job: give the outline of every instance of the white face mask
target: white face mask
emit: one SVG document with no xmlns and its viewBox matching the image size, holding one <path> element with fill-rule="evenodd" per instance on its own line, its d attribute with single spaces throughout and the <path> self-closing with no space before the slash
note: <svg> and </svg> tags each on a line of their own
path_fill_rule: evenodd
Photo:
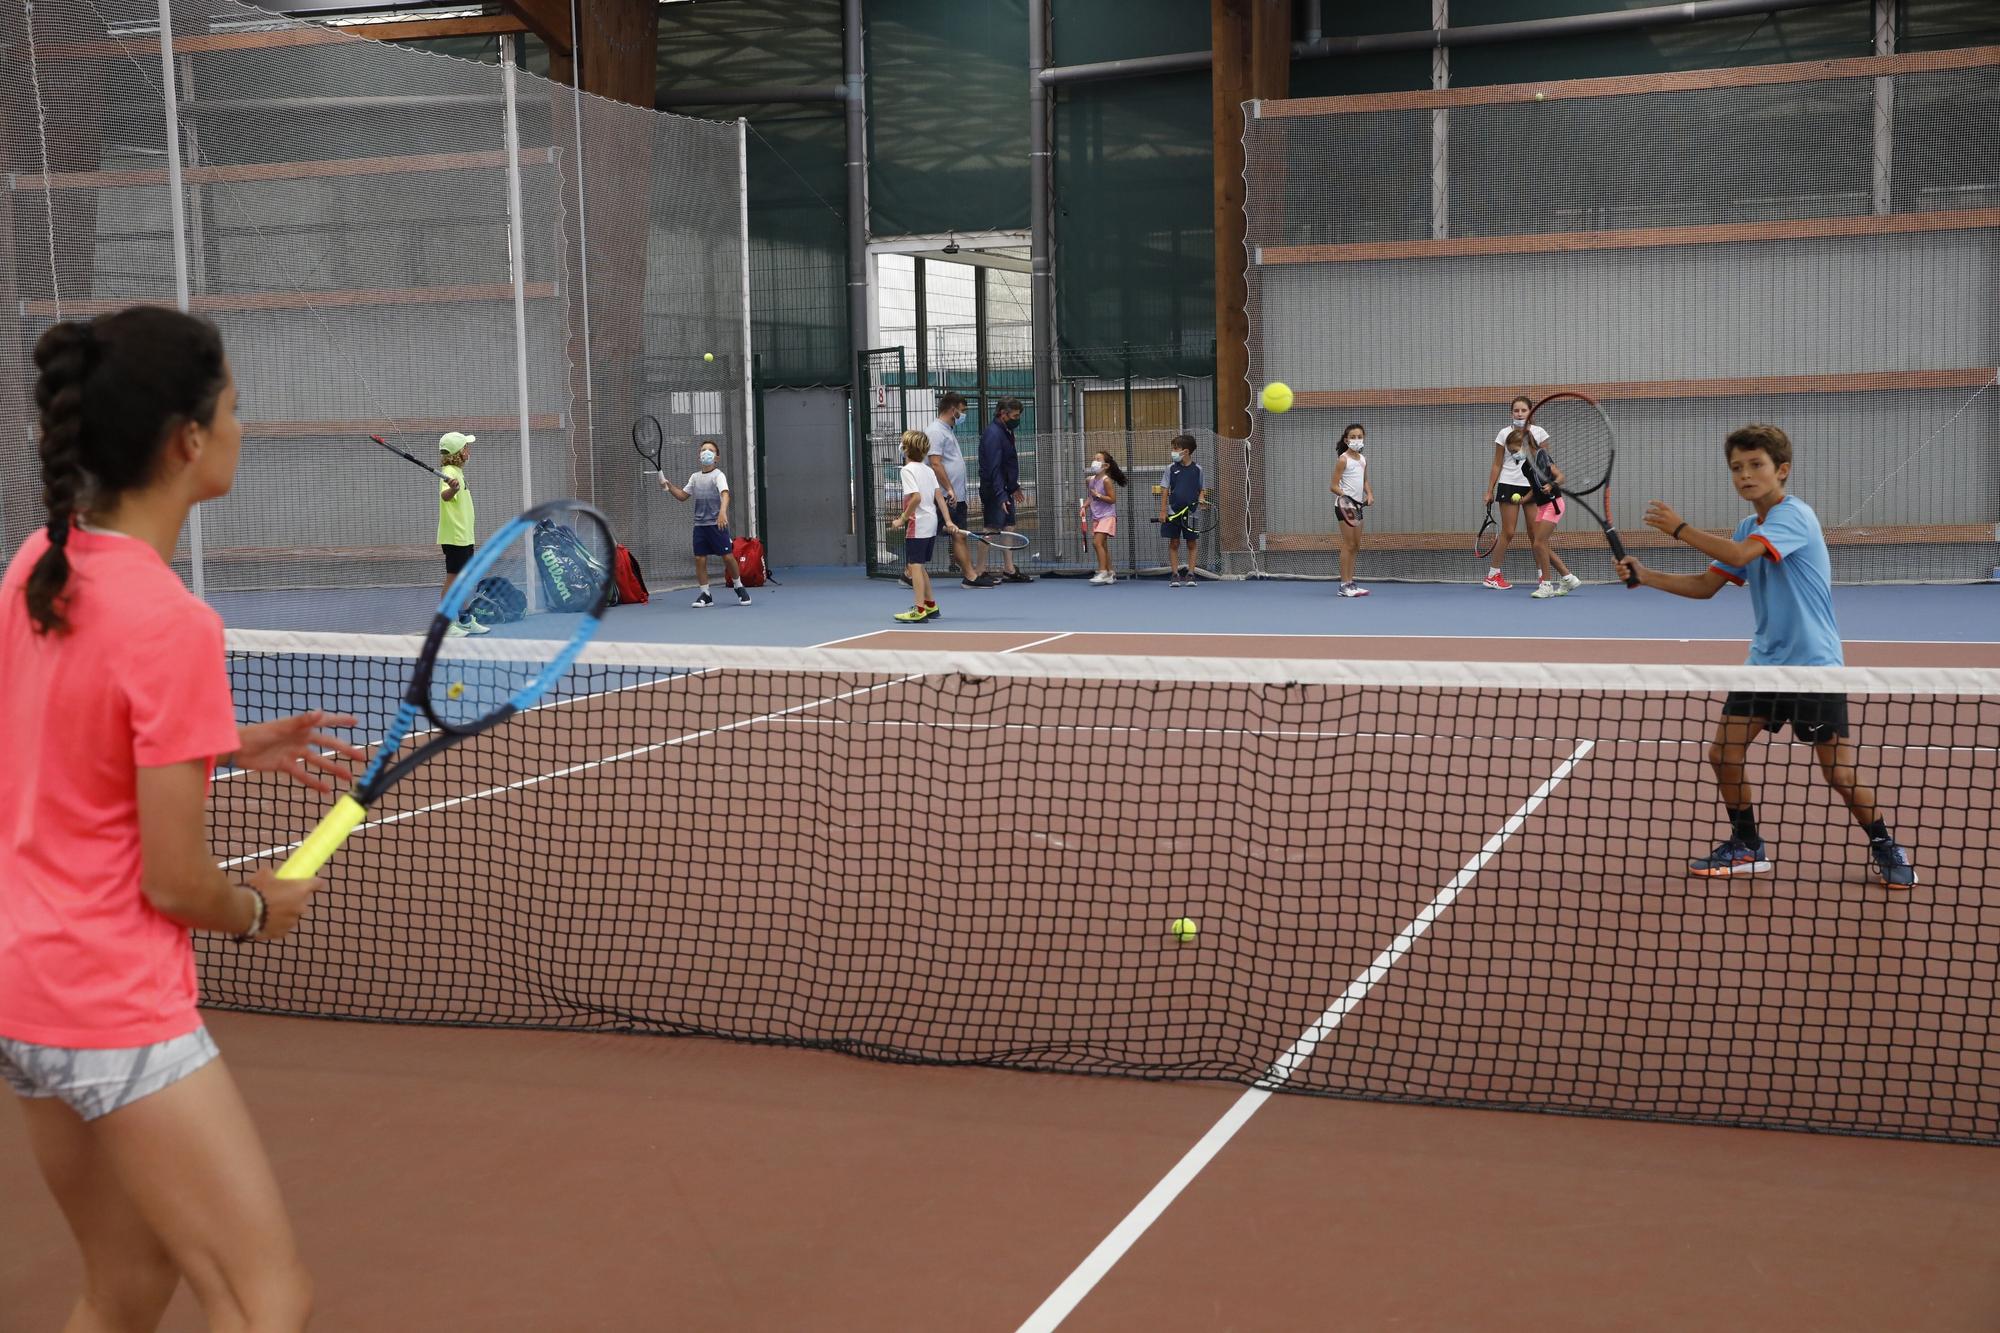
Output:
<svg viewBox="0 0 2000 1333">
<path fill-rule="evenodd" d="M 1174 455 L 1175 462 L 1182 465 L 1186 465 L 1190 460 L 1190 455 L 1184 452 L 1176 452 Z"/>
<path fill-rule="evenodd" d="M 1510 418 L 1514 427 L 1524 427 L 1527 421 L 1527 413 L 1517 413 Z"/>
<path fill-rule="evenodd" d="M 1365 439 L 1351 439 L 1346 442 L 1348 449 L 1357 451 L 1363 449 L 1365 445 Z"/>
<path fill-rule="evenodd" d="M 700 462 L 705 466 L 713 465 L 716 460 L 716 454 L 708 451 L 703 451 L 700 455 Z"/>
<path fill-rule="evenodd" d="M 1089 466 L 1088 471 L 1094 474 L 1103 471 L 1103 463 L 1096 461 L 1092 461 Z"/>
</svg>

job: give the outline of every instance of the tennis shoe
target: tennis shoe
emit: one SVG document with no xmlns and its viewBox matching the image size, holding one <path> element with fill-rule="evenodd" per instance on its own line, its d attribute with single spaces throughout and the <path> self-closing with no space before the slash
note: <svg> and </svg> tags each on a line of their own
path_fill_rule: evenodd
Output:
<svg viewBox="0 0 2000 1333">
<path fill-rule="evenodd" d="M 1034 576 L 1021 571 L 1016 570 L 1005 573 L 1002 577 L 1005 582 L 1012 583 L 1029 583 L 1034 581 Z"/>
<path fill-rule="evenodd" d="M 923 618 L 926 621 L 935 620 L 941 618 L 941 610 L 939 606 L 934 603 L 929 606 L 922 608 L 924 613 Z"/>
<path fill-rule="evenodd" d="M 1339 596 L 1351 598 L 1364 597 L 1369 595 L 1369 591 L 1356 583 L 1347 583 L 1342 585 L 1339 591 Z"/>
<path fill-rule="evenodd" d="M 697 609 L 703 609 L 713 606 L 714 602 L 710 593 L 704 588 L 690 605 Z"/>
<path fill-rule="evenodd" d="M 740 585 L 734 589 L 739 605 L 748 605 L 752 604 L 752 599 L 746 588 Z"/>
<path fill-rule="evenodd" d="M 1873 872 L 1889 887 L 1907 888 L 1917 885 L 1917 876 L 1906 851 L 1893 838 L 1871 839 L 1870 846 Z"/>
<path fill-rule="evenodd" d="M 466 637 L 470 632 L 464 622 L 460 621 L 453 621 L 446 630 L 446 637 Z"/>
<path fill-rule="evenodd" d="M 931 617 L 922 607 L 913 607 L 905 611 L 897 613 L 892 618 L 898 622 L 910 624 L 922 623 Z"/>
<path fill-rule="evenodd" d="M 1503 574 L 1490 574 L 1482 580 L 1482 587 L 1499 590 L 1511 590 L 1512 586 Z"/>
<path fill-rule="evenodd" d="M 491 631 L 491 627 L 475 619 L 467 617 L 459 622 L 467 635 L 475 636 L 487 634 Z"/>
<path fill-rule="evenodd" d="M 1768 859 L 1765 847 L 1760 843 L 1754 847 L 1733 836 L 1719 845 L 1708 856 L 1691 860 L 1688 867 L 1692 875 L 1703 877 L 1723 877 L 1737 875 L 1766 873 L 1772 870 L 1774 864 Z"/>
<path fill-rule="evenodd" d="M 1563 575 L 1557 586 L 1556 596 L 1564 596 L 1581 586 L 1582 580 L 1571 572 Z"/>
<path fill-rule="evenodd" d="M 1539 600 L 1552 598 L 1561 595 L 1558 585 L 1545 580 L 1538 583 L 1535 591 L 1531 594 L 1531 598 Z"/>
</svg>

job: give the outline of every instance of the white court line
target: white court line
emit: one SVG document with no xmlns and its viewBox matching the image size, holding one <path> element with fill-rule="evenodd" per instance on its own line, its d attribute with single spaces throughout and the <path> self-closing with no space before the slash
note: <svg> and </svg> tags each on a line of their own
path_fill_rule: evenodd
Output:
<svg viewBox="0 0 2000 1333">
<path fill-rule="evenodd" d="M 1553 633 L 1542 635 L 1462 634 L 1385 634 L 1378 631 L 1199 631 L 1186 634 L 1157 630 L 1137 631 L 1092 628 L 1065 632 L 1069 634 L 1116 637 L 1182 638 L 1278 638 L 1315 639 L 1384 638 L 1416 640 L 1467 640 L 1513 642 L 1649 643 L 1706 643 L 1749 644 L 1749 636 L 1575 636 Z M 2000 647 L 2000 640 L 1982 639 L 1937 640 L 1933 639 L 1847 639 L 1842 639 L 1845 644 Z M 994 634 L 1006 631 L 958 627 L 906 631 L 890 630 L 871 633 L 921 633 L 927 638 L 955 634 Z M 836 643 L 872 635 L 859 635 Z"/>
<path fill-rule="evenodd" d="M 1479 872 L 1592 750 L 1593 742 L 1583 741 L 1421 911 L 1249 1090 L 1245 1092 L 1019 1328 L 1017 1333 L 1052 1333 L 1277 1089 L 1281 1089 L 1327 1036 L 1332 1033 L 1448 909 Z"/>
<path fill-rule="evenodd" d="M 527 788 L 711 737 L 772 721 L 794 714 L 926 678 L 923 672 L 855 688 L 759 716 L 693 732 L 535 776 L 442 800 L 420 808 L 368 820 L 356 827 L 356 832 L 446 810 L 481 799 Z M 298 849 L 304 838 L 287 844 L 270 847 L 220 862 L 224 870 Z M 646 686 L 680 681 L 707 674 L 707 669 L 647 682 Z M 615 692 L 607 691 L 563 701 L 602 697 Z M 1030 643 L 1000 651 L 1011 652 L 1034 645 Z M 616 692 L 646 687 L 629 685 Z"/>
</svg>

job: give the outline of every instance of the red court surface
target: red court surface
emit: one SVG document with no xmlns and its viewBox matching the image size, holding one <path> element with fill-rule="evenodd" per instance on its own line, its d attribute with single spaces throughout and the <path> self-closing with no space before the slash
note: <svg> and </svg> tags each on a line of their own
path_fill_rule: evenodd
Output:
<svg viewBox="0 0 2000 1333">
<path fill-rule="evenodd" d="M 452 1022 L 509 1002 L 518 1021 L 587 1028 L 688 1015 L 808 1038 L 828 1015 L 888 1046 L 948 1055 L 915 1014 L 954 1010 L 969 1041 L 1004 1050 L 1024 1005 L 1065 1040 L 1026 1061 L 1060 1067 L 1076 1051 L 1160 1073 L 1221 1047 L 1251 1073 L 1275 1060 L 1430 900 L 1436 922 L 1298 1062 L 1293 1082 L 1403 1096 L 1606 1105 L 1631 1112 L 1860 1125 L 1884 1116 L 1935 1134 L 1993 1125 L 2000 1099 L 1991 999 L 2000 930 L 1984 899 L 2000 872 L 1993 825 L 2000 719 L 1978 714 L 1920 742 L 1952 749 L 1961 783 L 1908 795 L 1897 818 L 1933 862 L 1922 896 L 1892 902 L 1812 833 L 1823 806 L 1772 818 L 1775 839 L 1826 858 L 1817 891 L 1693 892 L 1647 808 L 1621 809 L 1595 857 L 1607 891 L 1593 898 L 1554 874 L 1578 857 L 1560 838 L 1612 784 L 1639 785 L 1663 804 L 1697 799 L 1686 720 L 1638 737 L 1616 712 L 1571 736 L 1513 741 L 1490 709 L 1442 719 L 1447 746 L 1394 729 L 1302 728 L 1285 712 L 1156 737 L 1136 715 L 1118 769 L 1079 777 L 1077 737 L 965 715 L 958 754 L 1008 757 L 1007 797 L 966 835 L 911 849 L 881 809 L 925 769 L 893 746 L 923 714 L 924 697 L 896 683 L 829 696 L 822 682 L 772 683 L 756 705 L 697 679 L 667 742 L 609 725 L 622 767 L 516 780 L 516 763 L 563 714 L 518 719 L 518 748 L 465 749 L 428 780 L 455 842 L 501 850 L 518 881 L 499 887 L 469 876 L 397 893 L 441 831 L 425 806 L 358 837 L 312 931 L 273 958 L 227 971 L 211 993 L 338 997 L 352 1012 Z M 1250 1093 L 1235 1085 L 885 1064 L 824 1052 L 597 1032 L 504 1032 L 215 1013 L 211 1021 L 269 1142 L 320 1286 L 323 1329 L 1041 1329 L 1203 1329 L 1989 1329 L 2000 1325 L 2000 1155 L 1989 1148 Z M 0 1330 L 58 1327 L 77 1268 L 11 1115 L 0 1122 Z M 1399 786 L 1418 827 L 1365 874 L 1408 891 L 1359 901 L 1286 900 L 1291 881 L 1321 877 L 1340 848 L 1314 811 L 1336 754 Z M 913 632 L 842 646 L 1201 654 L 1201 640 Z M 1269 859 L 1247 866 L 1159 810 L 1226 762 L 1219 827 L 1270 824 Z M 653 878 L 591 863 L 563 830 L 595 818 L 660 831 Z M 1691 1054 L 1726 1060 L 1736 1044 L 1760 1095 L 1719 1109 L 1696 1077 L 1657 1086 L 1625 1075 Z M 298 803 L 242 786 L 221 855 L 250 855 L 297 834 Z M 874 962 L 927 930 L 976 946 L 935 974 L 890 975 Z M 1837 1012 L 1842 1063 L 1803 1069 L 1784 1055 L 1797 1025 Z M 866 886 L 825 885 L 805 846 L 846 835 L 864 847 Z M 688 809 L 684 789 L 724 771 L 759 794 L 722 819 Z M 1268 657 L 1352 655 L 1347 641 L 1224 638 L 1214 651 Z M 1205 924 L 1199 948 L 1161 951 L 1157 922 L 1188 903 Z M 1479 846 L 1527 803 L 1534 814 L 1490 864 Z M 908 813 L 946 828 L 951 793 L 921 793 Z M 1174 884 L 1119 878 L 1167 861 Z M 1478 863 L 1458 898 L 1438 896 L 1460 866 Z M 1137 977 L 1143 988 L 1107 999 L 1100 982 Z M 1618 968 L 1636 938 L 1650 974 Z M 184 1295 L 166 1327 L 199 1327 Z M 1781 754 L 1787 788 L 1811 778 Z M 1864 973 L 1878 1003 L 1851 1002 Z"/>
</svg>

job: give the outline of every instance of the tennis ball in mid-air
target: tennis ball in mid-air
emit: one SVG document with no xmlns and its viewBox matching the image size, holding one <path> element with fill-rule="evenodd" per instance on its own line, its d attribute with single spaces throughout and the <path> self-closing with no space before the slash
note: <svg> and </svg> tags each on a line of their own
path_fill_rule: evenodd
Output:
<svg viewBox="0 0 2000 1333">
<path fill-rule="evenodd" d="M 459 699 L 464 693 L 464 687 L 462 682 L 454 682 L 448 687 L 447 694 L 448 698 L 455 700 Z"/>
<path fill-rule="evenodd" d="M 1196 922 L 1189 918 L 1183 917 L 1175 919 L 1171 924 L 1170 929 L 1177 942 L 1184 945 L 1193 942 L 1198 934 L 1198 927 Z"/>
<path fill-rule="evenodd" d="M 716 359 L 712 352 L 705 352 L 702 359 L 706 362 L 712 362 Z"/>
<path fill-rule="evenodd" d="M 1294 395 L 1289 386 L 1281 382 L 1272 382 L 1264 387 L 1261 394 L 1261 402 L 1265 410 L 1274 413 L 1283 413 L 1289 411 L 1294 401 Z"/>
</svg>

